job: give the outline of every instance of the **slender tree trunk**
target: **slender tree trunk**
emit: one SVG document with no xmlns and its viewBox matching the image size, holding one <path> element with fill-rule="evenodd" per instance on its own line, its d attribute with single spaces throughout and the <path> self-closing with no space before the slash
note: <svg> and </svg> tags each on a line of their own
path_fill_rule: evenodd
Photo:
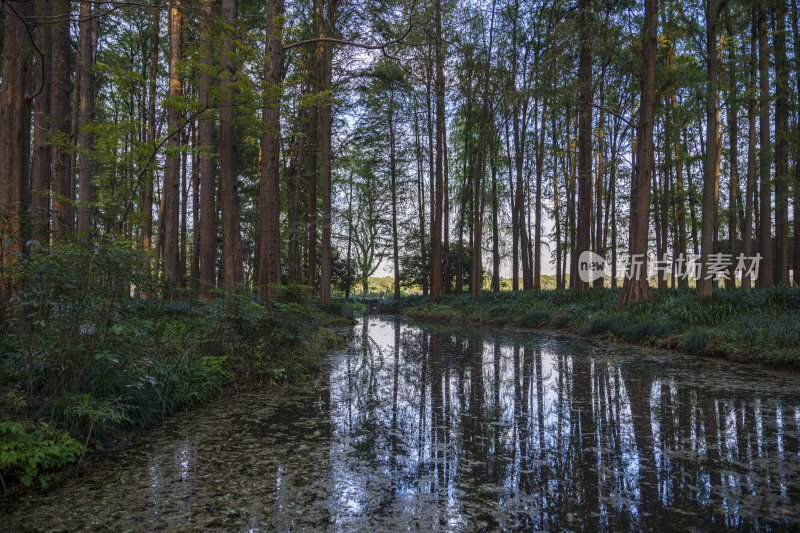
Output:
<svg viewBox="0 0 800 533">
<path fill-rule="evenodd" d="M 176 285 L 180 284 L 180 278 L 178 265 L 179 257 L 179 204 L 179 194 L 180 160 L 179 155 L 180 135 L 175 133 L 180 122 L 180 113 L 177 100 L 180 96 L 182 91 L 179 67 L 182 55 L 182 15 L 180 9 L 180 0 L 172 0 L 169 6 L 169 95 L 170 101 L 168 105 L 168 130 L 171 134 L 167 144 L 167 154 L 162 195 L 164 208 L 160 215 L 163 219 L 164 237 L 163 241 L 164 265 L 165 280 Z"/>
<path fill-rule="evenodd" d="M 399 299 L 401 295 L 400 290 L 399 248 L 398 236 L 397 211 L 397 184 L 394 118 L 394 90 L 391 86 L 388 107 L 388 125 L 390 157 L 391 200 L 392 206 L 392 232 L 393 254 L 393 271 L 394 299 Z"/>
<path fill-rule="evenodd" d="M 321 303 L 329 303 L 331 298 L 331 197 L 332 193 L 331 184 L 332 160 L 331 137 L 332 133 L 331 114 L 331 102 L 326 102 L 320 110 L 320 122 L 322 146 L 322 167 L 323 189 L 322 222 L 322 245 L 319 299 Z M 324 43 L 322 48 L 323 52 L 323 59 L 321 63 L 322 73 L 321 78 L 323 91 L 330 94 L 332 81 L 332 50 L 330 44 Z M 328 31 L 332 33 L 335 17 L 335 0 L 328 0 L 327 18 L 329 26 Z M 321 6 L 323 0 L 319 0 Z"/>
<path fill-rule="evenodd" d="M 753 223 L 754 222 L 753 211 L 756 204 L 755 200 L 756 150 L 756 101 L 757 89 L 756 85 L 757 75 L 757 49 L 758 45 L 757 28 L 757 7 L 753 5 L 751 11 L 751 32 L 750 47 L 748 95 L 748 142 L 745 213 L 743 240 L 743 253 L 745 257 L 752 257 Z M 751 288 L 752 276 L 743 274 L 742 281 L 742 288 Z"/>
<path fill-rule="evenodd" d="M 31 239 L 46 247 L 50 239 L 50 221 L 51 153 L 48 137 L 51 130 L 50 124 L 51 86 L 51 26 L 42 24 L 35 28 L 35 43 L 42 56 L 36 55 L 37 60 L 36 77 L 34 91 L 42 90 L 35 98 L 34 106 L 33 143 L 31 177 L 31 200 L 33 211 L 31 219 L 32 228 Z M 37 17 L 49 17 L 52 12 L 50 1 L 36 3 Z"/>
<path fill-rule="evenodd" d="M 231 29 L 237 18 L 237 0 L 222 0 L 221 11 L 223 21 L 228 26 L 223 33 L 222 43 L 220 89 L 221 93 L 220 118 L 220 198 L 222 218 L 223 274 L 223 285 L 226 290 L 230 290 L 244 282 L 244 276 L 240 224 L 240 214 L 237 191 L 236 151 L 235 142 L 234 78 L 236 67 L 234 60 L 235 53 Z M 278 278 L 273 283 L 279 282 L 279 250 L 278 253 Z"/>
<path fill-rule="evenodd" d="M 493 141 L 490 150 L 491 191 L 492 203 L 492 290 L 496 292 L 500 292 L 500 271 L 499 232 L 497 181 L 496 149 Z M 493 140 L 496 136 L 493 131 Z"/>
<path fill-rule="evenodd" d="M 787 60 L 786 43 L 786 27 L 785 23 L 786 7 L 785 0 L 775 0 L 773 4 L 776 30 L 773 35 L 775 55 L 776 104 L 775 109 L 775 196 L 776 264 L 774 284 L 779 285 L 788 284 L 788 244 L 789 236 L 788 205 L 789 201 L 788 186 L 790 181 L 789 168 L 789 147 L 787 138 L 789 134 L 789 111 L 787 98 L 789 69 Z"/>
<path fill-rule="evenodd" d="M 415 105 L 414 116 L 414 123 L 415 145 L 417 169 L 417 196 L 419 224 L 420 253 L 421 271 L 426 273 L 427 269 L 426 242 L 425 199 L 425 195 L 423 175 L 423 161 L 420 132 L 418 111 Z M 423 296 L 428 296 L 428 276 L 425 274 L 421 276 Z M 457 282 L 456 292 L 460 293 Z M 459 241 L 459 251 L 461 248 L 461 241 Z M 460 264 L 458 267 L 460 273 Z"/>
<path fill-rule="evenodd" d="M 77 233 L 87 240 L 90 238 L 92 230 L 92 162 L 89 154 L 93 141 L 90 129 L 93 118 L 94 108 L 94 62 L 93 45 L 92 2 L 83 0 L 80 3 L 78 69 L 80 100 L 79 106 L 80 110 L 78 147 L 80 151 L 78 172 L 79 192 L 79 200 L 77 226 Z"/>
<path fill-rule="evenodd" d="M 794 143 L 794 154 L 793 210 L 794 253 L 793 254 L 793 285 L 800 285 L 800 108 L 797 108 Z M 798 54 L 800 54 L 800 29 L 798 26 L 798 9 L 797 2 L 792 2 L 792 22 L 794 38 L 794 44 L 793 49 L 795 56 L 795 79 L 796 83 L 795 94 L 796 98 L 800 97 L 800 61 L 798 61 Z"/>
<path fill-rule="evenodd" d="M 592 133 L 592 111 L 591 104 L 592 94 L 591 23 L 590 0 L 579 0 L 578 5 L 580 31 L 578 76 L 579 90 L 579 124 L 578 147 L 578 196 L 577 241 L 572 252 L 579 258 L 582 253 L 590 250 L 592 167 L 591 137 Z M 586 292 L 590 285 L 573 271 L 571 279 L 571 285 L 574 290 L 580 293 Z"/>
<path fill-rule="evenodd" d="M 736 70 L 736 55 L 735 50 L 733 28 L 729 9 L 726 18 L 727 32 L 732 40 L 729 49 L 729 82 L 730 86 L 728 97 L 728 124 L 730 143 L 729 161 L 730 171 L 728 220 L 729 249 L 732 259 L 728 277 L 726 281 L 726 287 L 731 288 L 735 287 L 736 249 L 737 242 L 736 231 L 738 225 L 736 204 L 738 200 L 737 196 L 739 188 L 738 161 L 738 119 L 737 112 L 738 106 L 736 84 L 737 79 Z"/>
<path fill-rule="evenodd" d="M 198 240 L 199 256 L 199 274 L 201 295 L 208 297 L 215 286 L 216 276 L 217 229 L 216 208 L 215 163 L 211 155 L 214 151 L 215 139 L 215 126 L 213 116 L 207 113 L 201 115 L 198 130 L 200 186 L 200 203 Z M 203 0 L 201 5 L 200 22 L 201 57 L 200 61 L 202 68 L 199 77 L 198 94 L 200 105 L 207 108 L 210 104 L 209 92 L 212 80 L 211 72 L 213 55 L 211 31 L 211 23 L 213 0 Z M 155 70 L 151 70 L 151 81 L 155 81 Z"/>
<path fill-rule="evenodd" d="M 287 266 L 288 282 L 292 284 L 301 283 L 299 244 L 299 232 L 298 228 L 300 205 L 300 191 L 304 146 L 303 131 L 305 122 L 299 117 L 301 133 L 295 142 L 294 160 L 295 164 L 292 175 L 288 177 L 287 188 L 287 205 L 288 243 L 287 256 L 288 262 Z"/>
<path fill-rule="evenodd" d="M 437 145 L 436 156 L 436 173 L 435 192 L 435 204 L 433 233 L 432 260 L 432 275 L 431 298 L 434 302 L 440 299 L 443 291 L 442 266 L 442 239 L 443 217 L 443 158 L 445 117 L 444 98 L 444 56 L 442 44 L 442 17 L 441 0 L 436 0 L 435 7 L 435 62 L 436 76 L 435 80 L 436 90 L 436 141 Z"/>
<path fill-rule="evenodd" d="M 150 149 L 155 149 L 156 143 L 156 87 L 157 81 L 159 41 L 161 10 L 158 1 L 154 0 L 153 16 L 152 20 L 148 80 L 148 104 L 146 138 Z M 142 196 L 144 217 L 143 224 L 142 247 L 145 252 L 150 252 L 152 248 L 153 204 L 155 177 L 152 164 L 147 171 L 144 179 Z"/>
<path fill-rule="evenodd" d="M 0 216 L 2 222 L 0 229 L 0 252 L 4 266 L 15 265 L 25 250 L 23 215 L 28 199 L 28 189 L 27 170 L 29 157 L 27 151 L 29 133 L 30 102 L 27 97 L 32 52 L 31 46 L 23 18 L 33 16 L 33 1 L 9 1 L 8 6 L 16 12 L 18 16 L 5 15 L 3 30 L 2 69 L 2 83 L 0 87 L 0 122 L 3 126 L 3 133 L 0 137 Z M 0 304 L 6 303 L 13 292 L 11 280 L 5 277 L 3 269 L 0 274 Z"/>
<path fill-rule="evenodd" d="M 770 126 L 769 59 L 769 52 L 767 40 L 767 0 L 761 0 L 759 4 L 758 21 L 759 77 L 760 125 L 760 216 L 759 251 L 762 257 L 759 269 L 757 284 L 763 288 L 773 285 L 773 246 L 771 232 L 771 186 L 770 173 L 771 161 Z"/>
<path fill-rule="evenodd" d="M 706 50 L 707 72 L 706 119 L 706 150 L 704 164 L 703 195 L 701 231 L 701 268 L 698 275 L 697 284 L 698 299 L 702 300 L 710 297 L 713 282 L 707 275 L 710 257 L 712 253 L 716 204 L 715 197 L 717 149 L 718 127 L 717 112 L 718 72 L 717 38 L 716 27 L 718 11 L 718 0 L 706 0 Z"/>
<path fill-rule="evenodd" d="M 53 4 L 53 16 L 57 17 L 51 29 L 51 89 L 50 118 L 51 136 L 59 141 L 51 144 L 52 177 L 51 181 L 54 194 L 52 204 L 52 224 L 53 236 L 56 241 L 71 230 L 72 222 L 72 198 L 70 170 L 70 156 L 67 149 L 70 133 L 70 90 L 71 84 L 69 18 L 71 11 L 71 4 L 69 0 L 56 0 Z"/>
<path fill-rule="evenodd" d="M 630 253 L 632 260 L 628 267 L 629 271 L 625 277 L 619 303 L 620 308 L 635 301 L 648 301 L 651 294 L 647 276 L 647 258 L 649 223 L 650 191 L 650 174 L 653 168 L 654 154 L 653 130 L 655 117 L 655 93 L 658 25 L 657 20 L 658 9 L 657 0 L 645 0 L 645 11 L 642 32 L 642 71 L 640 116 L 637 149 L 634 165 L 634 178 L 632 183 L 630 229 Z M 633 261 L 641 258 L 641 264 L 638 269 Z"/>
<path fill-rule="evenodd" d="M 261 138 L 261 186 L 259 190 L 259 266 L 257 283 L 261 297 L 269 297 L 272 293 L 270 285 L 280 283 L 280 244 L 279 211 L 280 207 L 279 188 L 280 120 L 280 95 L 282 48 L 282 32 L 283 0 L 274 0 L 268 3 L 266 36 L 267 42 L 265 69 L 265 82 L 268 89 L 262 114 L 264 129 Z M 314 261 L 309 257 L 310 264 Z"/>
<path fill-rule="evenodd" d="M 543 101 L 540 135 L 540 139 L 537 152 L 536 173 L 535 200 L 534 237 L 533 256 L 533 269 L 532 290 L 541 290 L 541 265 L 542 213 L 542 183 L 544 167 L 544 160 L 546 125 L 548 99 L 545 97 Z"/>
</svg>

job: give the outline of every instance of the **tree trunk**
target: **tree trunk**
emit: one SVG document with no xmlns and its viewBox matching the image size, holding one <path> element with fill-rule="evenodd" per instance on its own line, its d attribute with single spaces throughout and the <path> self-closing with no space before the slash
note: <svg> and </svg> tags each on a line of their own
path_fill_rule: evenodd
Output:
<svg viewBox="0 0 800 533">
<path fill-rule="evenodd" d="M 582 253 L 590 250 L 592 167 L 591 137 L 592 133 L 592 110 L 591 106 L 592 92 L 591 37 L 591 9 L 589 0 L 579 0 L 578 6 L 580 31 L 578 76 L 579 90 L 579 124 L 578 147 L 578 198 L 577 239 L 573 252 L 579 260 Z M 571 285 L 574 290 L 580 293 L 586 292 L 590 285 L 573 271 L 571 279 Z"/>
<path fill-rule="evenodd" d="M 713 281 L 708 276 L 709 257 L 712 253 L 716 211 L 715 190 L 717 171 L 717 147 L 718 129 L 717 112 L 718 72 L 717 40 L 716 26 L 718 11 L 718 0 L 706 0 L 706 49 L 707 71 L 706 116 L 706 150 L 704 162 L 703 197 L 701 227 L 701 268 L 698 273 L 697 285 L 698 299 L 703 300 L 711 296 L 712 285 Z"/>
<path fill-rule="evenodd" d="M 220 193 L 223 257 L 223 286 L 227 291 L 244 283 L 244 276 L 240 224 L 240 213 L 237 192 L 237 183 L 235 133 L 234 85 L 233 80 L 236 69 L 234 61 L 235 51 L 230 27 L 234 25 L 237 17 L 237 0 L 222 0 L 221 11 L 223 21 L 229 27 L 224 30 L 222 41 L 220 89 L 221 93 L 220 118 Z M 279 282 L 279 252 L 278 255 L 278 278 L 276 282 Z"/>
<path fill-rule="evenodd" d="M 0 216 L 3 225 L 0 229 L 0 252 L 4 266 L 15 265 L 26 248 L 22 220 L 28 197 L 27 169 L 28 165 L 27 140 L 29 133 L 30 102 L 27 97 L 27 91 L 32 52 L 23 17 L 31 17 L 33 13 L 33 1 L 8 1 L 9 9 L 14 9 L 18 16 L 4 15 L 2 65 L 2 83 L 0 87 L 0 122 L 3 126 L 3 133 L 0 137 Z M 11 280 L 5 278 L 4 269 L 0 274 L 0 304 L 6 303 L 13 292 Z"/>
<path fill-rule="evenodd" d="M 180 136 L 176 131 L 180 122 L 180 113 L 177 101 L 182 91 L 179 67 L 182 55 L 182 15 L 180 9 L 180 0 L 172 0 L 169 5 L 169 102 L 167 107 L 168 129 L 171 135 L 167 144 L 167 152 L 162 195 L 164 209 L 160 214 L 163 219 L 164 236 L 163 240 L 164 266 L 164 274 L 167 281 L 176 285 L 180 283 L 178 263 L 179 259 L 179 193 L 180 161 L 179 154 Z"/>
<path fill-rule="evenodd" d="M 648 301 L 651 294 L 647 274 L 647 259 L 649 224 L 650 192 L 650 174 L 653 168 L 654 154 L 653 130 L 655 115 L 655 91 L 658 29 L 657 16 L 658 11 L 657 0 L 645 0 L 645 13 L 642 31 L 642 73 L 640 119 L 631 198 L 630 237 L 630 254 L 632 259 L 641 258 L 641 266 L 637 269 L 632 260 L 628 266 L 629 271 L 624 280 L 619 302 L 619 308 L 635 301 Z"/>
<path fill-rule="evenodd" d="M 156 91 L 157 79 L 160 24 L 161 9 L 158 1 L 154 0 L 153 16 L 151 30 L 152 34 L 151 38 L 149 70 L 148 77 L 148 103 L 146 137 L 150 149 L 155 150 L 156 144 Z M 152 248 L 153 203 L 155 182 L 155 175 L 152 163 L 144 178 L 142 196 L 144 218 L 143 223 L 142 247 L 145 252 L 150 252 Z"/>
<path fill-rule="evenodd" d="M 397 186 L 394 120 L 394 90 L 392 86 L 390 89 L 390 96 L 388 104 L 388 125 L 390 157 L 391 200 L 392 204 L 392 233 L 393 255 L 393 286 L 394 291 L 393 296 L 395 300 L 400 298 L 399 248 L 397 220 Z"/>
<path fill-rule="evenodd" d="M 776 264 L 774 284 L 779 285 L 788 284 L 788 243 L 789 227 L 788 216 L 789 154 L 788 138 L 789 130 L 788 120 L 789 112 L 787 97 L 788 89 L 788 67 L 786 47 L 786 38 L 785 15 L 786 7 L 785 0 L 776 0 L 773 4 L 776 30 L 773 37 L 775 56 L 776 103 L 775 108 L 775 192 Z"/>
<path fill-rule="evenodd" d="M 760 129 L 760 209 L 759 250 L 762 257 L 757 280 L 758 286 L 764 288 L 772 286 L 773 282 L 773 251 L 771 231 L 771 186 L 770 173 L 771 167 L 770 124 L 769 63 L 769 52 L 767 38 L 767 4 L 766 0 L 759 1 L 758 24 L 759 73 Z"/>
<path fill-rule="evenodd" d="M 41 54 L 35 56 L 37 60 L 36 76 L 34 92 L 41 90 L 35 99 L 34 106 L 33 143 L 31 177 L 31 201 L 33 210 L 31 220 L 31 239 L 46 247 L 50 239 L 50 208 L 51 152 L 48 137 L 50 132 L 51 78 L 50 68 L 51 62 L 51 28 L 48 24 L 37 25 L 35 32 L 35 43 Z M 49 17 L 52 13 L 50 1 L 36 3 L 37 17 Z"/>
<path fill-rule="evenodd" d="M 79 40 L 77 75 L 79 79 L 79 90 L 80 94 L 79 105 L 80 114 L 78 147 L 80 152 L 78 172 L 79 198 L 77 225 L 77 232 L 86 240 L 90 239 L 92 228 L 92 175 L 93 171 L 91 157 L 88 152 L 91 150 L 93 141 L 90 129 L 93 118 L 94 108 L 94 77 L 93 73 L 94 63 L 93 45 L 92 2 L 83 0 L 80 3 Z"/>
<path fill-rule="evenodd" d="M 257 283 L 261 297 L 267 297 L 271 295 L 270 285 L 280 283 L 279 184 L 280 119 L 280 93 L 282 50 L 282 28 L 283 0 L 273 0 L 268 4 L 266 37 L 267 41 L 265 71 L 265 82 L 268 90 L 262 114 L 264 129 L 261 138 L 261 185 L 259 191 L 259 264 Z"/>
<path fill-rule="evenodd" d="M 198 130 L 200 183 L 199 244 L 199 271 L 201 295 L 208 297 L 215 286 L 216 276 L 217 229 L 216 206 L 215 163 L 211 155 L 215 150 L 215 126 L 212 114 L 203 114 L 200 118 Z M 200 26 L 200 36 L 202 47 L 200 60 L 202 68 L 199 78 L 198 94 L 200 105 L 207 108 L 211 104 L 209 95 L 212 79 L 211 73 L 213 56 L 211 30 L 211 23 L 213 0 L 203 0 L 201 5 Z"/>
<path fill-rule="evenodd" d="M 321 303 L 329 303 L 331 298 L 331 197 L 332 193 L 331 184 L 332 159 L 331 138 L 332 134 L 331 113 L 331 105 L 329 100 L 320 109 L 321 146 L 323 189 L 322 222 L 322 245 L 319 299 Z M 321 71 L 322 90 L 329 94 L 331 90 L 332 78 L 332 48 L 327 42 L 322 45 L 322 59 L 319 64 Z M 333 0 L 328 1 L 327 17 L 329 26 L 328 31 L 332 33 L 335 15 L 335 4 Z M 320 18 L 320 35 L 324 37 L 324 26 L 322 20 L 322 7 L 323 0 L 318 0 L 320 6 L 318 14 Z"/>
<path fill-rule="evenodd" d="M 730 86 L 728 97 L 728 123 L 730 143 L 729 161 L 730 171 L 728 221 L 729 252 L 732 258 L 731 264 L 726 282 L 726 287 L 731 288 L 735 287 L 736 249 L 736 230 L 738 225 L 736 204 L 738 200 L 737 196 L 739 188 L 738 163 L 738 125 L 737 108 L 738 110 L 736 83 L 737 79 L 736 72 L 736 58 L 733 29 L 730 11 L 729 9 L 726 18 L 727 32 L 732 40 L 729 50 L 729 82 Z"/>
<path fill-rule="evenodd" d="M 54 21 L 51 31 L 51 88 L 50 119 L 51 135 L 60 141 L 52 143 L 51 150 L 52 171 L 51 184 L 54 194 L 52 204 L 52 229 L 54 239 L 57 240 L 70 231 L 72 224 L 72 197 L 70 171 L 70 156 L 67 149 L 70 133 L 70 91 L 71 81 L 69 19 L 71 12 L 70 0 L 56 0 L 53 5 L 53 16 L 58 18 Z"/>
<path fill-rule="evenodd" d="M 442 239 L 443 217 L 443 148 L 445 119 L 444 96 L 444 58 L 442 40 L 441 0 L 436 0 L 435 7 L 435 63 L 436 75 L 435 79 L 436 99 L 436 148 L 435 191 L 431 191 L 435 198 L 435 209 L 433 214 L 434 220 L 432 240 L 432 256 L 431 261 L 432 267 L 431 300 L 436 301 L 440 299 L 443 291 L 442 266 Z"/>
<path fill-rule="evenodd" d="M 743 240 L 743 253 L 745 257 L 752 257 L 752 249 L 753 223 L 754 222 L 753 211 L 756 204 L 755 200 L 756 138 L 756 101 L 757 89 L 756 85 L 757 73 L 757 49 L 758 45 L 757 28 L 757 7 L 753 5 L 751 11 L 751 28 L 748 95 L 748 144 L 745 213 Z M 752 276 L 743 274 L 742 281 L 742 288 L 751 288 Z"/>
<path fill-rule="evenodd" d="M 492 290 L 496 292 L 500 292 L 500 263 L 499 240 L 498 198 L 497 191 L 497 174 L 496 151 L 493 140 L 490 150 L 491 191 L 492 203 Z M 496 137 L 493 131 L 493 139 Z"/>
</svg>

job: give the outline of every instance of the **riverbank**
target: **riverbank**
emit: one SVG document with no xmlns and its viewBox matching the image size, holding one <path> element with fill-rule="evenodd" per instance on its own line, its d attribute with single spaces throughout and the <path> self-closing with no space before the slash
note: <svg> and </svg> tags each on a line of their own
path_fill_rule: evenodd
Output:
<svg viewBox="0 0 800 533">
<path fill-rule="evenodd" d="M 476 298 L 466 295 L 445 295 L 439 303 L 431 303 L 427 297 L 416 296 L 381 303 L 382 310 L 398 312 L 418 320 L 502 325 L 567 332 L 585 336 L 679 350 L 695 354 L 725 358 L 735 361 L 762 364 L 769 367 L 800 371 L 800 287 L 776 287 L 768 289 L 736 290 L 715 289 L 710 300 L 698 304 L 694 289 L 654 289 L 652 301 L 644 303 L 637 303 L 621 310 L 616 309 L 620 289 L 597 288 L 582 296 L 567 290 L 558 290 L 492 293 L 485 291 Z"/>
<path fill-rule="evenodd" d="M 359 304 L 337 301 L 324 307 L 308 296 L 308 287 L 286 286 L 275 290 L 272 299 L 260 300 L 249 293 L 215 292 L 211 298 L 199 298 L 195 291 L 165 286 L 143 269 L 142 254 L 114 245 L 94 247 L 66 244 L 51 251 L 26 258 L 13 273 L 18 288 L 13 299 L 0 311 L 6 319 L 0 325 L 0 483 L 4 492 L 15 486 L 46 486 L 52 473 L 81 462 L 88 453 L 120 444 L 127 435 L 182 410 L 196 406 L 227 391 L 259 389 L 278 383 L 304 379 L 314 370 L 321 354 L 343 341 L 333 328 L 351 322 Z"/>
<path fill-rule="evenodd" d="M 114 316 L 102 338 L 97 340 L 81 376 L 67 370 L 65 382 L 44 367 L 33 375 L 33 383 L 48 384 L 29 396 L 24 388 L 26 370 L 24 353 L 6 353 L 2 373 L 2 420 L 0 424 L 0 478 L 4 492 L 11 493 L 28 486 L 44 487 L 55 477 L 70 475 L 93 464 L 107 450 L 123 448 L 131 437 L 179 411 L 198 407 L 223 394 L 268 388 L 279 384 L 306 379 L 316 368 L 322 354 L 342 344 L 344 338 L 336 329 L 352 323 L 347 306 L 335 304 L 324 309 L 309 301 L 297 302 L 290 296 L 268 302 L 229 294 L 212 302 L 189 298 L 178 301 L 145 300 L 131 303 Z M 43 359 L 59 359 L 54 351 L 46 355 L 36 354 Z"/>
</svg>

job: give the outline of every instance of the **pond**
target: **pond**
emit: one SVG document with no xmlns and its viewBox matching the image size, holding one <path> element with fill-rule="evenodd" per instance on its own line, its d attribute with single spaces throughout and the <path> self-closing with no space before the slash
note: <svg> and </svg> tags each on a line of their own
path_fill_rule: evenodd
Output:
<svg viewBox="0 0 800 533">
<path fill-rule="evenodd" d="M 31 491 L 2 502 L 0 522 L 20 531 L 125 530 L 153 531 L 210 530 L 242 531 L 303 530 L 577 530 L 708 529 L 785 530 L 800 525 L 800 376 L 638 347 L 607 346 L 552 334 L 496 328 L 422 326 L 399 318 L 371 316 L 357 321 L 346 347 L 326 357 L 318 374 L 309 381 L 260 393 L 229 396 L 176 416 L 136 437 L 129 447 L 109 454 L 78 477 L 67 477 L 43 492 Z"/>
</svg>

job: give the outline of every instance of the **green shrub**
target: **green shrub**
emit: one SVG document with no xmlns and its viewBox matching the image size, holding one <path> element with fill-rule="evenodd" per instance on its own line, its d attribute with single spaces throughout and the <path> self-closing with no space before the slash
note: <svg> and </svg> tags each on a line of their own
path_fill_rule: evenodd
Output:
<svg viewBox="0 0 800 533">
<path fill-rule="evenodd" d="M 45 472 L 58 468 L 75 461 L 85 452 L 85 448 L 68 434 L 54 429 L 45 423 L 0 422 L 0 477 L 5 493 L 5 478 L 8 476 L 16 478 L 27 487 L 34 479 L 38 479 L 43 488 L 51 477 Z"/>
<path fill-rule="evenodd" d="M 686 332 L 680 342 L 680 348 L 693 353 L 698 353 L 703 351 L 706 347 L 711 337 L 711 333 L 709 329 L 704 327 L 695 327 Z"/>
<path fill-rule="evenodd" d="M 520 320 L 520 324 L 526 327 L 533 328 L 539 327 L 550 319 L 551 315 L 549 312 L 541 310 L 530 310 L 525 313 Z"/>
</svg>

